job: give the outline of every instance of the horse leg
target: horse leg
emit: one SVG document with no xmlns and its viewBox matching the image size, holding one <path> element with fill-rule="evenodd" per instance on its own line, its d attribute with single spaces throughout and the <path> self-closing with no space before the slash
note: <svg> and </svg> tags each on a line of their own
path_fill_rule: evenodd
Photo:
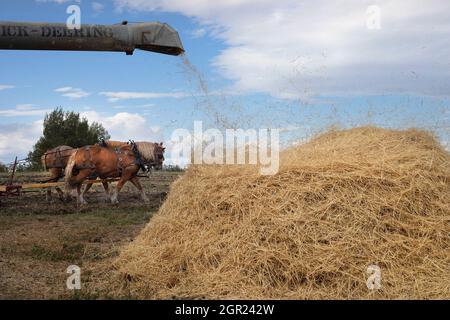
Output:
<svg viewBox="0 0 450 320">
<path fill-rule="evenodd" d="M 149 200 L 145 193 L 145 192 L 138 178 L 139 177 L 135 177 L 130 180 L 136 188 L 140 191 L 141 197 L 144 203 L 149 203 Z"/>
<path fill-rule="evenodd" d="M 87 203 L 83 197 L 83 193 L 81 191 L 82 184 L 78 184 L 77 187 L 77 204 L 82 206 L 87 204 Z"/>
<path fill-rule="evenodd" d="M 64 174 L 63 169 L 59 168 L 56 168 L 52 170 L 52 176 L 55 182 L 56 182 L 61 178 L 65 175 Z M 62 188 L 56 187 L 55 189 L 57 192 L 61 201 L 65 200 L 64 199 L 64 192 L 60 189 Z"/>
<path fill-rule="evenodd" d="M 84 199 L 84 196 L 91 188 L 93 184 L 91 183 L 89 183 L 89 185 L 88 183 L 82 192 L 82 196 Z"/>
<path fill-rule="evenodd" d="M 52 197 L 51 192 L 51 188 L 47 188 L 46 193 L 46 200 L 49 204 L 50 203 L 52 199 L 51 199 Z"/>
<path fill-rule="evenodd" d="M 50 178 L 46 181 L 49 182 L 57 182 L 60 177 L 62 173 L 62 169 L 52 168 L 49 170 L 50 174 Z M 51 202 L 52 200 L 52 192 L 51 188 L 47 188 L 46 193 L 46 198 L 47 202 Z M 56 189 L 59 193 L 58 188 L 56 188 Z M 61 198 L 61 195 L 60 196 Z"/>
<path fill-rule="evenodd" d="M 87 204 L 83 197 L 83 194 L 81 194 L 81 189 L 83 181 L 91 174 L 91 170 L 83 170 L 79 172 L 77 176 L 73 177 L 72 187 L 73 185 L 72 191 L 76 191 L 77 202 L 81 203 L 82 204 Z"/>
<path fill-rule="evenodd" d="M 102 182 L 102 184 L 104 188 L 107 200 L 108 201 L 110 201 L 109 187 L 107 182 Z M 86 187 L 83 192 L 83 197 L 87 192 L 91 188 L 93 184 L 91 183 L 89 184 L 87 184 Z"/>
<path fill-rule="evenodd" d="M 110 201 L 111 200 L 110 195 L 109 187 L 108 182 L 102 182 L 102 184 L 104 188 L 106 196 L 107 201 Z"/>
<path fill-rule="evenodd" d="M 121 177 L 121 178 L 117 184 L 116 188 L 115 186 L 113 193 L 112 191 L 111 202 L 113 204 L 118 204 L 118 194 L 124 185 L 127 181 L 129 179 L 124 179 L 124 177 Z"/>
<path fill-rule="evenodd" d="M 57 192 L 61 201 L 63 201 L 64 197 L 64 192 L 60 189 L 62 188 L 56 187 L 55 189 Z"/>
</svg>

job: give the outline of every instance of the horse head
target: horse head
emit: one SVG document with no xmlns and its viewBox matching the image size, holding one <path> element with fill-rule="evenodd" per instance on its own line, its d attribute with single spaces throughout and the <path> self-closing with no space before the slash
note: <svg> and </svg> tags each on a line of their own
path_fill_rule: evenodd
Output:
<svg viewBox="0 0 450 320">
<path fill-rule="evenodd" d="M 165 147 L 163 147 L 163 142 L 159 143 L 155 143 L 154 152 L 154 158 L 155 164 L 153 167 L 157 170 L 161 170 L 163 166 L 163 163 L 165 159 L 164 157 Z"/>
</svg>

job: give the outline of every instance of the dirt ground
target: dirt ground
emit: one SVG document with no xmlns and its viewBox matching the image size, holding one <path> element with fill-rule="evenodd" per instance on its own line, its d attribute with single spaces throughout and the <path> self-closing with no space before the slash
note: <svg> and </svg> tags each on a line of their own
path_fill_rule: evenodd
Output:
<svg viewBox="0 0 450 320">
<path fill-rule="evenodd" d="M 119 205 L 113 205 L 107 202 L 101 185 L 93 187 L 86 197 L 89 204 L 81 209 L 77 208 L 75 201 L 68 203 L 62 203 L 55 194 L 51 203 L 46 203 L 44 191 L 26 193 L 19 197 L 2 198 L 0 206 L 0 299 L 85 299 L 108 298 L 108 288 L 103 287 L 112 262 L 122 247 L 132 241 L 162 204 L 172 182 L 182 174 L 177 172 L 153 172 L 150 178 L 140 178 L 150 200 L 150 204 L 144 204 L 140 199 L 138 192 L 131 183 L 126 185 L 119 195 Z M 71 264 L 81 267 L 81 290 L 72 291 L 67 289 L 66 280 L 70 276 L 66 271 Z M 19 174 L 18 180 L 23 182 L 36 181 L 46 176 L 38 173 L 34 174 Z M 4 174 L 0 179 L 0 184 L 6 180 Z"/>
</svg>

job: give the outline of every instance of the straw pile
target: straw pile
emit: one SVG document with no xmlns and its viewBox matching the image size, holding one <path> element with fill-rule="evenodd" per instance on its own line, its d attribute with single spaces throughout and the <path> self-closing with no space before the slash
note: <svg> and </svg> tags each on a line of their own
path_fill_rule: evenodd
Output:
<svg viewBox="0 0 450 320">
<path fill-rule="evenodd" d="M 256 168 L 249 166 L 194 166 L 174 184 L 165 203 L 136 240 L 123 251 L 115 264 L 121 279 L 122 291 L 139 298 L 196 298 L 307 299 L 450 298 L 450 156 L 429 133 L 416 130 L 399 131 L 366 127 L 348 130 L 328 132 L 301 146 L 289 149 L 282 153 L 279 173 L 273 176 L 261 176 Z M 381 270 L 381 290 L 368 290 L 368 265 L 378 265 Z"/>
</svg>

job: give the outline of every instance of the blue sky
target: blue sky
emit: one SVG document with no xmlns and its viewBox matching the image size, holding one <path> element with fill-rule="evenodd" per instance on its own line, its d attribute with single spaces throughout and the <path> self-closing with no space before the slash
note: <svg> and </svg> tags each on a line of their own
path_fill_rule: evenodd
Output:
<svg viewBox="0 0 450 320">
<path fill-rule="evenodd" d="M 160 21 L 168 23 L 178 31 L 186 51 L 186 57 L 199 73 L 192 72 L 182 58 L 140 51 L 131 56 L 119 53 L 21 51 L 0 51 L 0 162 L 10 162 L 14 156 L 24 157 L 40 135 L 44 114 L 58 106 L 79 112 L 91 121 L 100 121 L 110 132 L 113 139 L 163 141 L 170 145 L 170 134 L 177 128 L 192 128 L 194 120 L 203 120 L 207 126 L 272 127 L 283 129 L 283 143 L 305 137 L 334 124 L 344 127 L 372 124 L 388 127 L 419 127 L 435 131 L 444 144 L 449 141 L 450 113 L 450 40 L 449 1 L 430 0 L 425 8 L 421 1 L 316 1 L 314 5 L 309 1 L 248 1 L 114 0 L 79 1 L 59 0 L 5 0 L 0 3 L 0 20 L 40 22 L 65 22 L 68 16 L 66 9 L 68 5 L 77 4 L 82 8 L 82 23 L 113 24 L 125 20 L 136 22 Z M 367 25 L 368 7 L 374 4 L 380 8 L 380 29 L 372 30 Z M 199 77 L 207 84 L 208 95 L 200 88 Z M 163 98 L 150 98 L 151 94 L 163 94 Z M 216 123 L 216 114 L 223 121 Z"/>
</svg>

